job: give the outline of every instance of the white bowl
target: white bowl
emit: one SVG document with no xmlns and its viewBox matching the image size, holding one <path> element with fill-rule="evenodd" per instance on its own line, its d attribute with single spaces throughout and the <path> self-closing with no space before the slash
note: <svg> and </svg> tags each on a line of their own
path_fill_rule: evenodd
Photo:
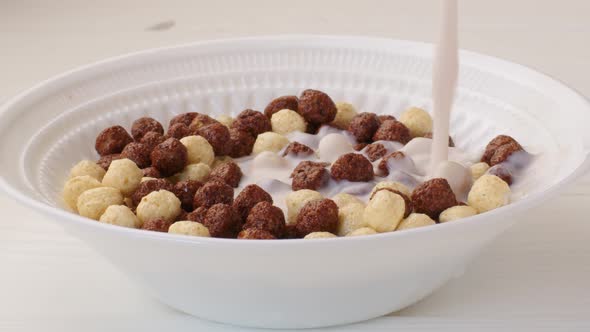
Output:
<svg viewBox="0 0 590 332">
<path fill-rule="evenodd" d="M 462 52 L 459 90 L 451 127 L 457 146 L 475 154 L 480 153 L 490 138 L 503 132 L 513 135 L 530 150 L 540 154 L 539 175 L 525 187 L 518 189 L 517 202 L 497 210 L 463 220 L 413 230 L 363 237 L 320 240 L 247 241 L 179 236 L 117 227 L 82 218 L 62 209 L 59 195 L 69 167 L 82 158 L 98 158 L 92 147 L 96 134 L 103 128 L 119 122 L 128 127 L 134 118 L 147 113 L 165 122 L 175 113 L 193 110 L 212 113 L 236 113 L 247 107 L 262 109 L 272 98 L 286 93 L 295 94 L 306 88 L 320 88 L 339 100 L 348 100 L 364 111 L 399 113 L 410 104 L 430 105 L 431 45 L 402 41 L 360 37 L 280 36 L 198 43 L 137 53 L 83 67 L 42 83 L 12 99 L 0 108 L 0 185 L 10 196 L 50 217 L 74 235 L 86 241 L 165 304 L 201 318 L 238 325 L 272 328 L 306 328 L 358 322 L 399 310 L 427 296 L 463 269 L 484 246 L 513 223 L 516 215 L 558 194 L 559 190 L 589 169 L 590 132 L 585 127 L 590 121 L 590 106 L 584 98 L 555 80 L 525 67 L 469 52 Z"/>
</svg>

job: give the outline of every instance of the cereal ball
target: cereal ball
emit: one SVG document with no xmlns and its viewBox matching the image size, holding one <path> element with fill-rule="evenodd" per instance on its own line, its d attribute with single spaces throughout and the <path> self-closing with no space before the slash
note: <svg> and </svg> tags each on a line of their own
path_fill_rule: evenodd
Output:
<svg viewBox="0 0 590 332">
<path fill-rule="evenodd" d="M 378 143 L 375 143 L 368 145 L 364 151 L 370 161 L 373 162 L 383 157 L 387 152 L 387 150 L 383 144 Z"/>
<path fill-rule="evenodd" d="M 233 162 L 233 161 L 232 157 L 228 156 L 220 156 L 215 158 L 213 163 L 211 167 L 213 169 L 224 163 L 229 162 Z"/>
<path fill-rule="evenodd" d="M 277 238 L 282 237 L 286 223 L 285 222 L 283 211 L 279 208 L 266 201 L 263 201 L 256 204 L 250 211 L 243 227 L 245 229 L 254 228 L 267 231 Z"/>
<path fill-rule="evenodd" d="M 352 204 L 359 204 L 364 205 L 364 202 L 355 196 L 347 193 L 339 193 L 331 198 L 337 205 L 340 208 Z"/>
<path fill-rule="evenodd" d="M 232 207 L 237 211 L 240 216 L 242 220 L 246 220 L 247 216 L 249 215 L 250 211 L 257 203 L 266 201 L 272 204 L 273 200 L 270 194 L 269 194 L 260 187 L 254 184 L 250 184 L 245 187 L 237 196 L 234 201 Z"/>
<path fill-rule="evenodd" d="M 484 154 L 481 159 L 482 162 L 485 162 L 491 166 L 501 163 L 507 160 L 510 155 L 515 152 L 523 150 L 522 146 L 513 138 L 511 136 L 503 135 L 499 135 L 490 141 L 486 147 Z M 494 160 L 492 163 L 492 158 Z"/>
<path fill-rule="evenodd" d="M 99 220 L 101 222 L 125 227 L 134 228 L 141 228 L 142 224 L 130 208 L 124 205 L 110 205 L 100 217 Z"/>
<path fill-rule="evenodd" d="M 140 221 L 145 222 L 149 220 L 162 219 L 170 222 L 175 220 L 177 216 L 181 213 L 181 202 L 172 192 L 165 190 L 158 190 L 150 193 L 142 198 L 136 209 L 137 215 Z"/>
<path fill-rule="evenodd" d="M 121 153 L 121 158 L 125 158 L 130 160 L 134 162 L 139 168 L 145 168 L 151 166 L 151 160 L 150 155 L 152 150 L 146 145 L 141 143 L 132 142 L 125 147 Z"/>
<path fill-rule="evenodd" d="M 402 123 L 398 121 L 394 120 L 387 120 L 382 123 L 377 130 L 373 136 L 373 140 L 376 141 L 382 140 L 387 141 L 394 141 L 399 142 L 403 144 L 407 144 L 411 138 L 409 129 Z"/>
<path fill-rule="evenodd" d="M 411 213 L 408 217 L 401 221 L 396 229 L 397 231 L 407 229 L 433 225 L 437 223 L 428 216 L 429 215 L 418 213 Z"/>
<path fill-rule="evenodd" d="M 205 114 L 197 114 L 193 120 L 191 122 L 189 126 L 189 130 L 193 133 L 197 133 L 199 129 L 207 125 L 214 124 L 220 124 L 218 121 Z"/>
<path fill-rule="evenodd" d="M 220 123 L 227 127 L 230 127 L 234 120 L 231 116 L 223 114 L 219 116 L 218 116 L 216 120 Z"/>
<path fill-rule="evenodd" d="M 149 167 L 142 169 L 143 177 L 144 178 L 160 178 L 162 177 L 160 172 L 154 167 Z M 143 182 L 143 179 L 142 180 Z"/>
<path fill-rule="evenodd" d="M 64 201 L 68 207 L 77 212 L 77 201 L 79 196 L 84 192 L 91 189 L 97 188 L 102 186 L 100 182 L 95 178 L 88 175 L 84 175 L 80 176 L 76 176 L 71 178 L 65 183 L 62 195 Z"/>
<path fill-rule="evenodd" d="M 405 203 L 405 211 L 404 218 L 408 216 L 413 210 L 413 204 L 411 200 L 408 196 L 397 190 L 390 188 L 380 188 L 382 189 L 377 189 L 373 191 L 370 197 L 370 199 L 372 199 L 374 195 L 380 191 L 388 191 L 399 195 L 404 199 Z"/>
<path fill-rule="evenodd" d="M 197 181 L 204 182 L 208 179 L 211 172 L 210 167 L 203 163 L 194 164 L 188 165 L 179 173 L 177 173 L 174 177 L 176 181 L 196 180 Z"/>
<path fill-rule="evenodd" d="M 356 151 L 360 151 L 362 150 L 370 144 L 367 143 L 359 143 L 355 145 L 354 144 L 353 149 Z"/>
<path fill-rule="evenodd" d="M 173 185 L 168 181 L 164 179 L 154 179 L 140 182 L 137 188 L 131 197 L 133 206 L 137 206 L 139 204 L 143 197 L 147 196 L 150 193 L 155 191 L 164 190 L 172 192 L 173 190 Z"/>
<path fill-rule="evenodd" d="M 498 177 L 504 181 L 509 185 L 513 184 L 512 183 L 512 174 L 509 168 L 506 166 L 502 164 L 497 164 L 489 169 L 486 174 L 494 175 Z"/>
<path fill-rule="evenodd" d="M 334 163 L 331 168 L 331 174 L 334 179 L 339 180 L 346 180 L 354 182 L 362 182 L 371 181 L 374 176 L 373 167 L 370 161 L 364 155 L 353 153 L 347 153 L 347 154 L 340 156 Z"/>
<path fill-rule="evenodd" d="M 97 221 L 107 208 L 112 205 L 119 205 L 123 204 L 123 196 L 118 189 L 110 187 L 97 187 L 99 188 L 90 189 L 85 191 L 78 197 L 77 204 L 77 210 L 80 215 Z"/>
<path fill-rule="evenodd" d="M 455 220 L 472 216 L 477 215 L 477 210 L 470 206 L 463 205 L 459 205 L 447 209 L 440 214 L 439 218 L 439 222 L 443 223 L 446 222 Z"/>
<path fill-rule="evenodd" d="M 250 133 L 253 137 L 257 137 L 258 135 L 272 130 L 272 128 L 270 120 L 260 112 L 249 109 L 247 109 L 239 113 L 231 127 L 232 128 Z"/>
<path fill-rule="evenodd" d="M 171 119 L 169 123 L 169 127 L 171 127 L 176 124 L 179 123 L 189 126 L 194 119 L 200 114 L 196 112 L 189 112 L 187 113 L 183 113 L 175 116 Z"/>
<path fill-rule="evenodd" d="M 194 197 L 193 206 L 195 208 L 200 207 L 204 207 L 208 208 L 214 205 L 219 203 L 228 204 L 232 204 L 234 191 L 232 187 L 220 181 L 212 180 L 203 185 L 196 193 Z"/>
<path fill-rule="evenodd" d="M 511 192 L 509 185 L 497 176 L 487 174 L 482 176 L 477 180 L 474 183 L 468 195 L 468 204 L 474 208 L 480 213 L 486 212 L 503 206 L 509 203 Z"/>
<path fill-rule="evenodd" d="M 159 133 L 155 132 L 149 132 L 144 135 L 140 141 L 140 143 L 141 143 L 147 146 L 150 150 L 151 151 L 152 150 L 158 145 L 164 142 L 166 138 L 165 136 Z"/>
<path fill-rule="evenodd" d="M 271 233 L 264 230 L 259 229 L 255 228 L 249 228 L 243 230 L 239 233 L 237 238 L 239 239 L 254 240 L 269 240 L 276 239 L 276 237 L 271 234 Z"/>
<path fill-rule="evenodd" d="M 108 128 L 107 128 L 100 132 L 96 139 L 95 146 L 96 151 L 102 156 L 120 153 L 126 145 L 134 141 L 124 128 L 120 126 L 113 126 Z"/>
<path fill-rule="evenodd" d="M 364 203 L 352 203 L 342 206 L 338 205 L 339 208 L 338 213 L 338 225 L 336 234 L 340 236 L 344 236 L 353 231 L 360 228 L 368 226 L 363 217 L 365 207 Z"/>
<path fill-rule="evenodd" d="M 441 212 L 452 206 L 458 205 L 455 195 L 446 179 L 442 178 L 437 178 L 426 181 L 415 188 L 411 195 L 411 199 L 414 205 L 415 212 L 422 213 L 429 215 L 432 219 L 436 220 Z"/>
<path fill-rule="evenodd" d="M 231 146 L 229 155 L 234 158 L 238 158 L 252 154 L 252 150 L 256 140 L 257 139 L 248 132 L 237 129 L 230 129 L 230 146 Z"/>
<path fill-rule="evenodd" d="M 373 136 L 380 126 L 380 122 L 376 114 L 372 113 L 363 112 L 355 116 L 351 121 L 349 125 L 348 130 L 356 139 L 360 143 L 367 142 L 371 142 Z"/>
<path fill-rule="evenodd" d="M 178 140 L 174 138 L 169 138 L 162 143 L 156 146 L 151 153 L 152 166 L 157 168 L 163 176 L 170 176 L 182 170 L 187 165 L 188 153 L 186 147 Z"/>
<path fill-rule="evenodd" d="M 203 186 L 203 183 L 198 181 L 192 180 L 187 180 L 185 181 L 181 181 L 175 184 L 172 191 L 179 199 L 181 201 L 181 205 L 184 210 L 191 211 L 193 210 L 193 203 L 194 197 L 199 188 Z"/>
<path fill-rule="evenodd" d="M 298 142 L 291 142 L 286 148 L 284 151 L 282 156 L 284 157 L 288 155 L 299 157 L 309 156 L 314 154 L 314 150 L 307 146 Z"/>
<path fill-rule="evenodd" d="M 308 234 L 303 238 L 306 239 L 313 239 L 330 238 L 334 238 L 338 237 L 336 235 L 329 232 L 313 232 Z"/>
<path fill-rule="evenodd" d="M 231 148 L 230 141 L 230 134 L 229 129 L 225 126 L 219 123 L 215 123 L 206 125 L 198 129 L 197 134 L 205 138 L 209 143 L 212 147 L 216 155 L 222 156 L 229 154 Z"/>
<path fill-rule="evenodd" d="M 104 169 L 96 163 L 89 160 L 83 160 L 78 163 L 70 170 L 69 177 L 70 179 L 78 176 L 82 176 L 86 175 L 101 181 L 105 174 L 105 169 Z"/>
<path fill-rule="evenodd" d="M 308 89 L 303 91 L 299 98 L 298 113 L 301 114 L 306 121 L 313 124 L 327 124 L 331 122 L 335 119 L 337 111 L 336 105 L 326 93 L 316 90 Z"/>
<path fill-rule="evenodd" d="M 229 185 L 235 188 L 237 188 L 243 175 L 243 174 L 240 168 L 236 163 L 232 161 L 227 162 L 223 163 L 212 170 L 210 174 L 210 179 L 216 179 Z"/>
<path fill-rule="evenodd" d="M 178 221 L 188 221 L 188 212 L 183 209 L 182 209 L 179 215 L 175 218 L 175 222 Z"/>
<path fill-rule="evenodd" d="M 305 132 L 307 128 L 307 125 L 303 117 L 296 112 L 288 109 L 284 109 L 274 114 L 271 119 L 271 123 L 272 131 L 280 134 L 285 135 L 289 133 L 297 131 L 301 132 Z"/>
<path fill-rule="evenodd" d="M 266 107 L 263 113 L 270 119 L 273 114 L 281 110 L 286 109 L 292 110 L 298 112 L 298 98 L 295 96 L 281 96 L 271 101 Z"/>
<path fill-rule="evenodd" d="M 178 221 L 171 225 L 168 229 L 168 233 L 186 235 L 193 236 L 206 237 L 210 237 L 209 229 L 202 224 L 197 222 L 189 221 Z"/>
<path fill-rule="evenodd" d="M 364 227 L 356 229 L 345 235 L 346 237 L 361 236 L 371 235 L 378 234 L 375 230 L 369 227 Z"/>
<path fill-rule="evenodd" d="M 169 228 L 174 222 L 175 221 L 171 221 L 162 219 L 154 219 L 152 220 L 148 220 L 144 222 L 141 228 L 144 230 L 154 231 L 161 232 L 168 232 Z"/>
<path fill-rule="evenodd" d="M 309 161 L 301 161 L 296 167 L 291 174 L 292 180 L 292 188 L 294 191 L 304 189 L 316 190 L 324 186 L 329 181 L 329 174 L 326 168 L 327 164 L 325 163 L 320 163 Z"/>
<path fill-rule="evenodd" d="M 192 132 L 189 128 L 189 127 L 182 123 L 176 123 L 168 128 L 168 133 L 167 131 L 166 137 L 171 138 L 169 137 L 175 138 L 179 140 L 184 137 L 189 136 L 190 136 Z"/>
<path fill-rule="evenodd" d="M 397 120 L 394 116 L 390 115 L 378 115 L 378 119 L 380 124 L 388 120 Z"/>
<path fill-rule="evenodd" d="M 263 152 L 263 151 L 278 152 L 282 149 L 289 144 L 289 140 L 284 136 L 280 134 L 272 132 L 266 132 L 261 134 L 257 137 L 252 150 L 252 154 L 257 154 Z"/>
<path fill-rule="evenodd" d="M 133 137 L 136 141 L 140 141 L 148 132 L 154 132 L 160 135 L 164 135 L 164 129 L 160 122 L 150 117 L 141 117 L 133 122 L 131 129 L 131 133 Z"/>
<path fill-rule="evenodd" d="M 473 164 L 470 168 L 470 169 L 472 176 L 472 180 L 475 181 L 478 179 L 487 172 L 490 167 L 487 163 L 483 162 L 478 162 L 480 163 Z"/>
<path fill-rule="evenodd" d="M 411 196 L 411 192 L 409 188 L 403 184 L 398 182 L 392 181 L 383 181 L 378 183 L 377 183 L 373 189 L 370 196 L 371 196 L 377 191 L 381 189 L 390 189 L 401 192 L 403 194 L 409 197 Z"/>
<path fill-rule="evenodd" d="M 363 217 L 364 223 L 380 233 L 385 232 L 389 232 L 395 230 L 398 225 L 401 221 L 406 213 L 406 202 L 402 196 L 387 190 L 378 190 L 369 201 L 363 213 Z"/>
<path fill-rule="evenodd" d="M 241 219 L 235 210 L 230 205 L 224 204 L 214 204 L 207 210 L 203 224 L 208 228 L 212 237 L 227 238 L 236 238 L 241 229 L 242 225 Z"/>
<path fill-rule="evenodd" d="M 208 208 L 203 207 L 199 207 L 194 210 L 186 215 L 186 220 L 188 220 L 196 222 L 203 223 L 206 215 L 207 209 Z"/>
<path fill-rule="evenodd" d="M 448 145 L 450 147 L 455 147 L 454 141 L 453 140 L 451 136 L 449 136 L 449 140 Z M 433 134 L 434 133 L 430 132 L 426 134 L 422 137 L 431 139 L 433 138 Z"/>
<path fill-rule="evenodd" d="M 309 234 L 315 232 L 325 232 L 336 233 L 338 225 L 338 207 L 331 199 L 322 199 L 320 200 L 314 200 L 307 203 L 301 208 L 297 217 L 295 226 L 299 237 L 304 237 Z"/>
<path fill-rule="evenodd" d="M 307 134 L 311 134 L 314 135 L 318 134 L 319 131 L 322 126 L 321 124 L 316 124 L 308 123 L 306 131 Z"/>
<path fill-rule="evenodd" d="M 352 104 L 343 102 L 339 102 L 335 104 L 337 109 L 336 115 L 334 119 L 330 124 L 335 127 L 344 130 L 348 128 L 353 118 L 358 114 L 356 110 Z"/>
<path fill-rule="evenodd" d="M 117 160 L 122 158 L 120 154 L 109 154 L 111 155 L 107 155 L 100 157 L 100 158 L 96 163 L 106 171 L 109 168 L 112 161 Z"/>
<path fill-rule="evenodd" d="M 513 155 L 519 152 L 524 151 L 522 147 L 517 143 L 512 143 L 510 144 L 506 144 L 499 147 L 495 152 L 491 158 L 489 163 L 492 167 L 499 164 L 503 163 L 509 159 Z"/>
<path fill-rule="evenodd" d="M 128 159 L 120 159 L 112 162 L 102 181 L 102 185 L 119 189 L 123 195 L 127 196 L 134 192 L 139 185 L 143 176 L 142 170 L 132 161 Z"/>
<path fill-rule="evenodd" d="M 430 115 L 424 110 L 420 108 L 416 107 L 412 107 L 407 110 L 401 114 L 399 122 L 403 123 L 409 130 L 411 137 L 423 137 L 428 133 L 432 132 L 433 125 L 433 121 Z"/>
<path fill-rule="evenodd" d="M 282 239 L 295 239 L 299 238 L 299 237 L 296 230 L 295 224 L 287 224 L 285 228 L 285 230 Z"/>
<path fill-rule="evenodd" d="M 311 190 L 306 189 L 302 189 L 290 193 L 286 196 L 287 216 L 287 224 L 295 224 L 301 209 L 309 202 L 322 200 L 323 196 L 319 192 Z"/>
</svg>

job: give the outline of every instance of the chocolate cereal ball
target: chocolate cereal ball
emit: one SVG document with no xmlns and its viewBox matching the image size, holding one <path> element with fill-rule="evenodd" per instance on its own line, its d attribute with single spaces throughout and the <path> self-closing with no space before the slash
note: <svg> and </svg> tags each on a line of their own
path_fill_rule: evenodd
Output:
<svg viewBox="0 0 590 332">
<path fill-rule="evenodd" d="M 398 121 L 394 120 L 387 120 L 382 123 L 377 130 L 373 136 L 373 141 L 377 141 L 381 140 L 388 141 L 394 141 L 399 142 L 403 144 L 407 144 L 411 138 L 409 129 L 402 123 Z"/>
<path fill-rule="evenodd" d="M 97 162 L 97 164 L 103 168 L 104 170 L 108 170 L 112 161 L 120 159 L 122 159 L 121 154 L 109 154 L 111 155 L 106 155 L 101 157 Z"/>
<path fill-rule="evenodd" d="M 509 143 L 499 147 L 492 156 L 490 160 L 490 166 L 498 165 L 505 162 L 513 155 L 520 152 L 524 152 L 523 148 L 517 143 Z M 518 164 L 514 166 L 519 166 Z"/>
<path fill-rule="evenodd" d="M 339 180 L 346 180 L 354 182 L 362 182 L 371 181 L 374 176 L 373 167 L 370 161 L 363 155 L 355 153 L 349 153 L 339 157 L 333 164 L 331 168 L 331 174 L 334 179 Z"/>
<path fill-rule="evenodd" d="M 202 127 L 211 124 L 218 123 L 220 122 L 207 115 L 203 114 L 197 114 L 192 121 L 188 127 L 193 134 L 198 132 L 198 130 Z"/>
<path fill-rule="evenodd" d="M 407 157 L 406 156 L 402 151 L 397 151 L 385 156 L 379 163 L 378 168 L 381 174 L 385 176 L 389 175 L 389 161 L 391 160 L 395 160 L 400 161 Z"/>
<path fill-rule="evenodd" d="M 271 124 L 269 119 L 261 113 L 250 109 L 246 109 L 240 113 L 232 124 L 231 128 L 232 128 L 248 132 L 255 137 L 262 133 L 267 132 L 272 130 Z"/>
<path fill-rule="evenodd" d="M 187 113 L 183 113 L 175 116 L 170 120 L 169 124 L 169 128 L 178 123 L 181 123 L 187 126 L 189 126 L 193 120 L 193 119 L 199 115 L 199 113 L 195 112 L 189 112 Z"/>
<path fill-rule="evenodd" d="M 320 163 L 309 161 L 302 161 L 296 166 L 291 175 L 292 179 L 292 189 L 295 191 L 303 189 L 317 190 L 325 185 L 329 179 L 329 174 L 326 168 L 327 163 Z"/>
<path fill-rule="evenodd" d="M 320 200 L 308 202 L 300 211 L 297 220 L 295 228 L 299 237 L 304 237 L 308 234 L 315 232 L 325 232 L 336 233 L 338 225 L 338 207 L 331 199 L 324 199 Z"/>
<path fill-rule="evenodd" d="M 143 168 L 149 167 L 151 164 L 151 159 L 150 155 L 152 150 L 146 145 L 141 143 L 132 142 L 125 147 L 121 153 L 121 158 L 126 158 L 136 163 L 138 167 Z"/>
<path fill-rule="evenodd" d="M 219 123 L 211 123 L 213 124 L 206 125 L 202 127 L 197 130 L 197 134 L 201 136 L 206 139 L 213 148 L 215 155 L 219 156 L 223 156 L 229 154 L 231 147 L 230 142 L 230 138 L 231 140 L 229 129 L 225 126 Z"/>
<path fill-rule="evenodd" d="M 162 134 L 155 132 L 147 132 L 149 133 L 145 133 L 143 137 L 141 138 L 140 143 L 141 143 L 147 146 L 150 150 L 150 151 L 158 145 L 165 141 L 166 137 Z"/>
<path fill-rule="evenodd" d="M 512 153 L 518 151 L 523 150 L 519 143 L 515 139 L 510 136 L 506 135 L 499 135 L 490 141 L 486 147 L 484 154 L 481 159 L 482 162 L 487 162 L 491 167 L 498 163 L 504 162 Z M 493 158 L 495 163 L 491 162 Z"/>
<path fill-rule="evenodd" d="M 414 206 L 415 212 L 425 214 L 429 216 L 434 220 L 438 220 L 439 214 L 450 207 L 458 205 L 455 195 L 446 179 L 442 178 L 436 178 L 427 181 L 415 188 L 411 195 L 411 200 Z"/>
<path fill-rule="evenodd" d="M 387 150 L 383 144 L 378 143 L 374 143 L 367 146 L 365 152 L 368 158 L 371 162 L 375 161 L 383 157 L 387 152 Z"/>
<path fill-rule="evenodd" d="M 168 232 L 169 227 L 175 222 L 173 221 L 169 221 L 164 219 L 158 218 L 160 219 L 155 219 L 149 220 L 144 222 L 141 228 L 144 230 L 154 231 L 161 232 Z"/>
<path fill-rule="evenodd" d="M 174 138 L 169 138 L 162 143 L 156 146 L 151 153 L 152 166 L 157 168 L 163 176 L 170 176 L 182 170 L 187 165 L 187 149 L 180 141 Z"/>
<path fill-rule="evenodd" d="M 96 139 L 95 146 L 96 151 L 102 156 L 121 153 L 125 146 L 133 141 L 132 137 L 128 133 L 122 126 L 113 126 L 108 128 L 107 128 L 100 132 Z"/>
<path fill-rule="evenodd" d="M 298 142 L 291 142 L 286 148 L 284 152 L 283 153 L 283 157 L 289 155 L 297 157 L 301 157 L 308 156 L 312 155 L 314 152 L 314 150 L 307 146 Z"/>
<path fill-rule="evenodd" d="M 158 134 L 163 135 L 164 133 L 164 129 L 162 125 L 156 120 L 150 117 L 141 117 L 133 122 L 131 129 L 131 133 L 133 137 L 136 141 L 140 141 L 148 132 L 154 132 Z"/>
<path fill-rule="evenodd" d="M 285 218 L 281 209 L 273 205 L 270 202 L 264 201 L 256 204 L 251 210 L 242 229 L 248 229 L 253 228 L 267 231 L 277 238 L 281 237 L 284 231 L 285 225 Z"/>
<path fill-rule="evenodd" d="M 246 156 L 251 154 L 256 140 L 256 138 L 246 131 L 240 130 L 235 128 L 229 129 L 230 135 L 230 151 L 229 155 L 233 158 L 237 158 Z"/>
<path fill-rule="evenodd" d="M 245 229 L 241 231 L 238 235 L 237 239 L 254 240 L 269 240 L 276 239 L 276 237 L 271 234 L 271 233 L 264 230 L 259 229 L 255 228 L 248 228 L 250 229 Z"/>
<path fill-rule="evenodd" d="M 390 115 L 378 115 L 379 124 L 380 123 L 382 123 L 388 120 L 397 120 L 394 116 Z"/>
<path fill-rule="evenodd" d="M 371 142 L 373 136 L 380 126 L 380 122 L 376 114 L 372 113 L 363 112 L 355 116 L 351 121 L 349 125 L 348 130 L 356 139 L 358 143 Z"/>
<path fill-rule="evenodd" d="M 186 215 L 186 220 L 188 220 L 196 222 L 203 223 L 208 209 L 204 207 L 198 207 L 191 212 Z"/>
<path fill-rule="evenodd" d="M 193 205 L 194 208 L 200 207 L 204 207 L 208 208 L 214 205 L 219 203 L 228 204 L 232 204 L 234 191 L 232 187 L 220 181 L 214 180 L 208 182 L 196 191 L 194 198 Z"/>
<path fill-rule="evenodd" d="M 240 168 L 236 163 L 232 161 L 228 161 L 219 165 L 213 169 L 209 175 L 210 179 L 215 179 L 225 183 L 235 188 L 237 188 L 239 184 L 243 174 Z"/>
<path fill-rule="evenodd" d="M 188 126 L 182 123 L 177 123 L 169 127 L 166 137 L 170 138 L 171 137 L 175 138 L 179 140 L 187 136 L 191 136 L 191 131 Z"/>
<path fill-rule="evenodd" d="M 142 169 L 143 177 L 157 178 L 161 178 L 162 176 L 160 172 L 154 167 L 149 167 Z"/>
<path fill-rule="evenodd" d="M 295 96 L 281 96 L 271 101 L 266 107 L 263 113 L 270 119 L 273 114 L 281 110 L 286 109 L 292 110 L 298 112 L 298 98 Z"/>
<path fill-rule="evenodd" d="M 225 238 L 236 238 L 242 227 L 242 223 L 240 217 L 231 206 L 227 204 L 215 204 L 207 210 L 203 223 L 208 229 L 212 237 Z"/>
<path fill-rule="evenodd" d="M 270 194 L 269 194 L 260 187 L 254 184 L 248 185 L 238 194 L 233 203 L 233 207 L 237 212 L 240 216 L 242 220 L 246 220 L 247 217 L 251 210 L 257 203 L 266 201 L 272 204 L 273 200 Z"/>
<path fill-rule="evenodd" d="M 512 174 L 509 168 L 506 166 L 502 164 L 497 164 L 489 169 L 486 174 L 494 175 L 498 177 L 504 181 L 509 185 L 513 184 L 512 183 Z"/>
<path fill-rule="evenodd" d="M 193 211 L 193 205 L 194 197 L 199 188 L 200 188 L 204 185 L 201 182 L 193 180 L 187 180 L 185 181 L 181 181 L 175 184 L 172 190 L 173 193 L 180 199 L 182 208 L 187 211 Z"/>
<path fill-rule="evenodd" d="M 168 180 L 162 179 L 155 179 L 153 180 L 149 180 L 141 182 L 140 183 L 137 188 L 131 196 L 133 206 L 137 206 L 140 202 L 142 198 L 146 196 L 150 193 L 155 191 L 164 190 L 168 191 L 173 192 L 173 186 Z"/>
<path fill-rule="evenodd" d="M 335 119 L 337 111 L 336 105 L 330 97 L 326 93 L 316 90 L 309 89 L 304 91 L 303 91 L 299 98 L 298 111 L 304 118 L 308 122 L 314 124 L 327 124 L 331 122 Z"/>
</svg>

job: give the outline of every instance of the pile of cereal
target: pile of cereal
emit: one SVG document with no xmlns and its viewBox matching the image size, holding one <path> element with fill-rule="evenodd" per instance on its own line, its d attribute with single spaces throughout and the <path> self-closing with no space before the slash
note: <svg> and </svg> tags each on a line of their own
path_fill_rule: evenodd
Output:
<svg viewBox="0 0 590 332">
<path fill-rule="evenodd" d="M 402 230 L 456 220 L 501 207 L 509 202 L 514 171 L 523 165 L 509 161 L 510 156 L 525 151 L 513 137 L 501 135 L 489 142 L 480 162 L 470 165 L 470 187 L 464 203 L 458 199 L 451 182 L 444 178 L 423 179 L 412 185 L 388 178 L 398 165 L 410 165 L 414 162 L 405 153 L 385 144 L 391 142 L 404 146 L 416 138 L 432 138 L 432 119 L 426 111 L 415 107 L 408 109 L 397 120 L 394 116 L 357 112 L 350 103 L 335 103 L 327 94 L 316 90 L 306 90 L 299 96 L 284 96 L 272 100 L 262 113 L 248 108 L 233 118 L 229 116 L 212 117 L 196 112 L 180 114 L 171 119 L 166 132 L 161 122 L 149 117 L 142 117 L 133 122 L 129 132 L 119 124 L 105 129 L 96 137 L 95 148 L 100 156 L 98 161 L 83 160 L 73 167 L 63 189 L 63 200 L 69 208 L 82 216 L 118 226 L 196 236 L 247 239 L 310 239 L 368 235 Z M 277 158 L 297 160 L 296 166 L 287 170 L 290 174 L 290 192 L 284 197 L 283 208 L 273 201 L 273 194 L 254 183 L 243 183 L 245 175 L 240 166 L 255 155 L 270 154 Z M 347 136 L 354 143 L 349 150 L 330 149 L 330 155 L 321 160 L 316 157 L 320 149 L 288 138 L 293 133 L 312 136 L 327 128 L 345 135 L 325 139 L 337 140 Z M 368 183 L 370 191 L 366 197 L 342 192 L 327 197 L 320 191 L 331 183 L 349 184 Z M 449 146 L 455 145 L 449 137 Z"/>
</svg>

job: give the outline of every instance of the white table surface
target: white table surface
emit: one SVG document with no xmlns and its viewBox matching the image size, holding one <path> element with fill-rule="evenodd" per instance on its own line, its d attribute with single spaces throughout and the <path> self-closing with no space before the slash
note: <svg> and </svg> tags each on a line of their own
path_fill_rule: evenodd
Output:
<svg viewBox="0 0 590 332">
<path fill-rule="evenodd" d="M 14 1 L 0 0 L 0 99 L 9 97 L 39 81 L 68 69 L 107 57 L 142 49 L 211 38 L 287 33 L 358 34 L 431 41 L 436 38 L 437 0 L 357 1 L 280 1 L 276 0 L 222 1 L 123 1 L 113 0 L 91 1 Z M 590 177 L 586 177 L 558 198 L 533 211 L 488 247 L 460 278 L 455 279 L 428 298 L 400 312 L 368 322 L 329 330 L 390 330 L 395 328 L 413 331 L 569 330 L 590 330 L 590 210 Z M 58 225 L 18 205 L 6 197 L 0 196 L 0 330 L 50 331 L 126 330 L 130 329 L 187 331 L 193 330 L 232 331 L 236 328 L 204 322 L 168 308 L 151 299 L 106 261 L 83 243 L 65 234 Z M 462 47 L 529 65 L 563 80 L 586 95 L 590 95 L 590 0 L 462 0 L 461 5 L 460 41 Z"/>
</svg>

